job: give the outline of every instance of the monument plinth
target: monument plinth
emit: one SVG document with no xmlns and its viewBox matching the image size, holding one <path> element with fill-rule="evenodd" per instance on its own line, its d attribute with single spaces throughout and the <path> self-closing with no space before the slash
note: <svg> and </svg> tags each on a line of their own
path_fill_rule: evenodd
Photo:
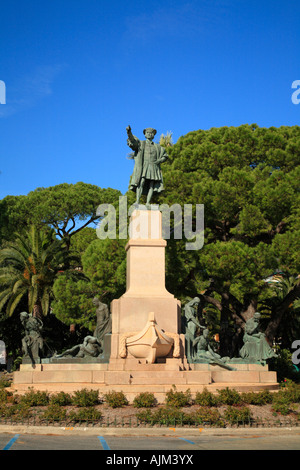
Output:
<svg viewBox="0 0 300 470">
<path fill-rule="evenodd" d="M 174 298 L 174 296 L 167 291 L 165 285 L 165 249 L 167 242 L 162 237 L 162 213 L 158 210 L 134 210 L 130 218 L 129 232 L 130 238 L 125 248 L 127 255 L 127 264 L 126 291 L 123 297 L 138 297 L 153 296 Z"/>
<path fill-rule="evenodd" d="M 155 324 L 158 338 L 166 336 L 173 341 L 173 348 L 166 348 L 161 345 L 165 339 L 161 339 L 155 342 L 157 353 L 154 358 L 173 357 L 175 351 L 175 357 L 184 359 L 184 353 L 183 349 L 184 339 L 179 337 L 181 333 L 181 303 L 165 288 L 165 250 L 167 243 L 162 237 L 162 213 L 158 210 L 141 210 L 137 209 L 131 215 L 129 228 L 130 238 L 126 246 L 127 258 L 127 279 L 126 292 L 118 299 L 113 300 L 111 305 L 112 317 L 112 329 L 111 358 L 114 364 L 123 362 L 125 357 L 129 359 L 133 357 L 141 359 L 150 358 L 148 354 L 144 357 L 140 357 L 131 353 L 134 348 L 127 348 L 127 354 L 124 353 L 124 343 L 132 343 L 131 338 L 138 335 L 146 328 L 150 313 Z M 140 342 L 147 341 L 145 335 L 140 338 Z M 162 350 L 168 351 L 166 355 L 162 354 Z"/>
</svg>

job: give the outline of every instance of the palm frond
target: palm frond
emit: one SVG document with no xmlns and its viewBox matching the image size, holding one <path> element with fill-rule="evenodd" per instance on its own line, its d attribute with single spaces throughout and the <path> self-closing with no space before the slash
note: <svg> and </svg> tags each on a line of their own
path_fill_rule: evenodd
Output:
<svg viewBox="0 0 300 470">
<path fill-rule="evenodd" d="M 9 287 L 8 289 L 1 291 L 0 296 L 0 311 L 2 310 L 5 305 L 8 301 L 11 296 L 11 290 Z"/>
<path fill-rule="evenodd" d="M 55 278 L 62 267 L 68 265 L 68 260 L 69 254 L 62 242 L 54 237 L 54 230 L 46 230 L 32 225 L 27 232 L 18 234 L 12 242 L 8 242 L 4 248 L 0 251 L 0 295 L 1 305 L 7 305 L 7 311 L 11 314 L 13 310 L 17 305 L 22 297 L 26 294 L 28 299 L 28 308 L 31 312 L 35 305 L 42 305 L 43 314 L 47 314 L 53 285 Z"/>
<path fill-rule="evenodd" d="M 12 295 L 11 295 L 7 305 L 6 311 L 8 315 L 8 316 L 12 316 L 12 313 L 13 315 L 15 309 L 20 302 L 22 298 L 26 295 L 26 290 L 21 290 L 18 294 Z"/>
</svg>

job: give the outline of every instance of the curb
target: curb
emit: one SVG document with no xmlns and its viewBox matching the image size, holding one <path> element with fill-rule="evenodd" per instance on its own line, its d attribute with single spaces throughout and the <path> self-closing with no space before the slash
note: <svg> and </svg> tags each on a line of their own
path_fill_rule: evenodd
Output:
<svg viewBox="0 0 300 470">
<path fill-rule="evenodd" d="M 37 426 L 17 425 L 0 425 L 0 433 L 7 433 L 14 434 L 18 433 L 23 434 L 60 435 L 83 435 L 122 436 L 158 436 L 171 437 L 175 435 L 197 435 L 216 436 L 249 435 L 253 436 L 262 435 L 300 435 L 300 428 L 293 427 L 249 428 L 182 428 L 178 427 L 174 428 L 170 427 L 162 428 L 159 427 L 153 428 L 140 427 L 136 428 L 130 428 L 82 427 Z"/>
</svg>

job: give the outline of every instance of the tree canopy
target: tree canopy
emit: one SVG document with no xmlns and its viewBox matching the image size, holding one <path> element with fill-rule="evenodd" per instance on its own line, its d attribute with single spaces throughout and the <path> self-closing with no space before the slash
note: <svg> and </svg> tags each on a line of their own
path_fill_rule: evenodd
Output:
<svg viewBox="0 0 300 470">
<path fill-rule="evenodd" d="M 25 196 L 8 196 L 0 202 L 1 219 L 0 219 L 2 238 L 8 238 L 7 226 L 13 231 L 29 224 L 39 225 L 44 224 L 53 227 L 58 237 L 63 239 L 69 248 L 71 237 L 92 223 L 98 221 L 97 208 L 101 203 L 116 204 L 121 193 L 120 191 L 109 188 L 101 188 L 95 185 L 79 182 L 75 184 L 69 184 L 65 183 L 47 188 L 38 188 Z"/>
<path fill-rule="evenodd" d="M 92 331 L 96 325 L 95 308 L 92 301 L 95 296 L 100 298 L 101 301 L 109 305 L 112 300 L 121 296 L 124 292 L 126 288 L 126 267 L 125 240 L 96 239 L 89 244 L 86 249 L 81 258 L 82 272 L 74 273 L 66 272 L 59 276 L 55 280 L 53 288 L 54 292 L 54 299 L 52 303 L 53 313 L 63 322 L 67 324 L 73 323 L 86 328 Z"/>
<path fill-rule="evenodd" d="M 167 272 L 174 289 L 182 300 L 197 293 L 202 297 L 202 305 L 211 311 L 212 305 L 222 324 L 229 323 L 242 326 L 270 293 L 270 286 L 264 280 L 277 271 L 286 272 L 295 277 L 300 273 L 299 244 L 300 236 L 299 217 L 300 143 L 300 127 L 260 128 L 256 125 L 243 125 L 236 128 L 231 127 L 213 128 L 207 131 L 201 130 L 191 132 L 179 139 L 176 144 L 168 149 L 169 161 L 164 164 L 164 177 L 165 191 L 160 198 L 161 203 L 175 204 L 204 204 L 205 220 L 205 241 L 202 250 L 186 253 L 178 240 L 169 242 L 167 250 L 172 255 L 173 263 L 181 268 L 175 273 Z M 270 313 L 268 328 L 269 340 L 273 339 L 277 331 L 276 320 L 279 306 Z M 299 282 L 295 282 L 290 298 L 299 296 Z"/>
</svg>

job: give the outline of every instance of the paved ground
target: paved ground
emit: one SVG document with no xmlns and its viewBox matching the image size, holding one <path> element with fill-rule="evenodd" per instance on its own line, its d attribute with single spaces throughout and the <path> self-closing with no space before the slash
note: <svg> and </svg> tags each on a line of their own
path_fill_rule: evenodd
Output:
<svg viewBox="0 0 300 470">
<path fill-rule="evenodd" d="M 4 427 L 0 425 L 0 450 L 97 450 L 116 451 L 116 455 L 112 452 L 106 454 L 107 456 L 118 455 L 118 451 L 132 452 L 132 456 L 140 456 L 146 449 L 148 458 L 160 451 L 170 451 L 174 455 L 194 455 L 195 460 L 201 450 L 300 450 L 300 429 L 277 428 L 265 429 L 203 429 L 171 428 L 143 429 L 71 428 L 48 427 L 31 429 L 25 426 Z"/>
</svg>

